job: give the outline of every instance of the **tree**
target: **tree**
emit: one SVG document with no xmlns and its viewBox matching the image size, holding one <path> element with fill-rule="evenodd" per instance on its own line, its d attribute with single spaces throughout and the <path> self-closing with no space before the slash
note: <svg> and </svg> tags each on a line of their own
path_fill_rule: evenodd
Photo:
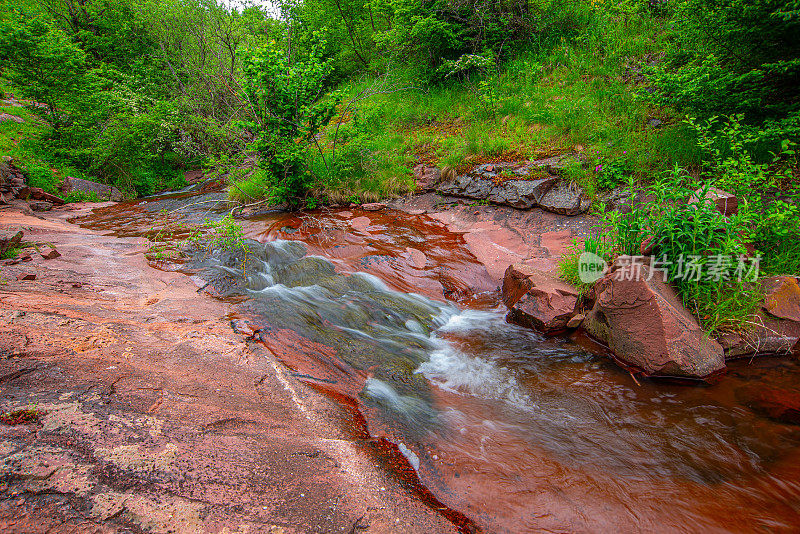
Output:
<svg viewBox="0 0 800 534">
<path fill-rule="evenodd" d="M 28 97 L 47 106 L 52 126 L 57 133 L 63 125 L 66 112 L 85 89 L 86 81 L 86 54 L 81 48 L 71 41 L 65 33 L 54 26 L 43 15 L 14 9 L 0 21 L 0 54 L 6 67 L 3 74 Z"/>
<path fill-rule="evenodd" d="M 249 52 L 244 61 L 245 89 L 258 121 L 253 125 L 259 133 L 256 147 L 273 178 L 273 196 L 281 200 L 295 201 L 303 197 L 307 188 L 305 181 L 304 155 L 310 143 L 316 143 L 316 135 L 320 127 L 328 122 L 333 114 L 336 100 L 332 98 L 322 103 L 327 78 L 333 70 L 332 60 L 324 57 L 325 41 L 317 31 L 309 35 L 310 43 L 305 54 L 291 54 L 289 50 L 278 47 L 274 42 Z"/>
</svg>

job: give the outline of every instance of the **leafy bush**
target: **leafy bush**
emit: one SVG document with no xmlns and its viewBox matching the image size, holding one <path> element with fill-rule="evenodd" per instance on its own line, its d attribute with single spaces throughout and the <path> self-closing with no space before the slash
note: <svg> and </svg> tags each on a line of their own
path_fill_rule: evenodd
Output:
<svg viewBox="0 0 800 534">
<path fill-rule="evenodd" d="M 667 60 L 654 68 L 651 74 L 657 102 L 670 105 L 705 117 L 723 114 L 743 114 L 748 124 L 760 125 L 769 122 L 785 135 L 797 137 L 797 118 L 800 111 L 800 39 L 800 11 L 795 4 L 781 0 L 679 0 L 674 3 L 673 43 L 668 52 Z"/>
</svg>

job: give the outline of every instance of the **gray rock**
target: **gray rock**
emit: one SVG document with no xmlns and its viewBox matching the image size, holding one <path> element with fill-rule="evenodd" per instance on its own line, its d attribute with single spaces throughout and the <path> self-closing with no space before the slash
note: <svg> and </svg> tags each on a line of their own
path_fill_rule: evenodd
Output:
<svg viewBox="0 0 800 534">
<path fill-rule="evenodd" d="M 576 185 L 571 185 L 563 181 L 559 181 L 555 186 L 549 189 L 539 202 L 540 207 L 545 210 L 560 214 L 572 216 L 577 215 L 587 210 L 592 203 L 586 199 L 582 189 Z"/>
<path fill-rule="evenodd" d="M 95 192 L 100 199 L 114 201 L 118 202 L 123 200 L 123 195 L 121 191 L 115 187 L 87 180 L 71 177 L 66 177 L 64 181 L 64 192 L 79 191 L 90 193 Z"/>
<path fill-rule="evenodd" d="M 34 211 L 50 211 L 53 207 L 53 203 L 46 201 L 33 200 L 29 202 L 30 208 Z"/>
</svg>

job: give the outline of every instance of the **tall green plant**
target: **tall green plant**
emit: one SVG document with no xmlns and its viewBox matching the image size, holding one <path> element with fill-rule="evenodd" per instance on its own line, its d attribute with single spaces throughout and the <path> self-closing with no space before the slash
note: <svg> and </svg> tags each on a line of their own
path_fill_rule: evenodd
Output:
<svg viewBox="0 0 800 534">
<path fill-rule="evenodd" d="M 329 121 L 335 111 L 336 99 L 322 100 L 326 80 L 332 71 L 332 60 L 324 54 L 326 43 L 320 33 L 314 32 L 310 37 L 310 45 L 303 54 L 279 47 L 274 43 L 250 51 L 244 61 L 245 87 L 247 97 L 254 110 L 257 120 L 252 125 L 258 132 L 258 138 L 254 145 L 262 158 L 262 163 L 273 176 L 271 191 L 265 191 L 265 196 L 271 196 L 278 200 L 294 202 L 304 197 L 309 185 L 305 159 L 306 153 L 310 145 L 318 143 L 316 136 L 320 128 Z"/>
</svg>

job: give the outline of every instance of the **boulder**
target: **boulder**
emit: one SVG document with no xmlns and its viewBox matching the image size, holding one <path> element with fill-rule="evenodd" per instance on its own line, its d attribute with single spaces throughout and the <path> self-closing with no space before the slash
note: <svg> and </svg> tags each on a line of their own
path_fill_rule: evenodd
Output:
<svg viewBox="0 0 800 534">
<path fill-rule="evenodd" d="M 688 202 L 695 203 L 699 201 L 701 197 L 707 199 L 712 200 L 720 213 L 726 216 L 733 215 L 738 212 L 738 200 L 736 196 L 725 191 L 710 186 L 703 195 L 703 189 L 699 189 L 693 193 Z"/>
<path fill-rule="evenodd" d="M 101 199 L 118 202 L 123 200 L 123 195 L 121 191 L 115 187 L 83 179 L 71 177 L 64 178 L 63 192 L 81 191 L 89 193 L 94 192 Z"/>
<path fill-rule="evenodd" d="M 554 177 L 526 180 L 510 179 L 499 183 L 491 179 L 466 175 L 458 175 L 454 180 L 441 183 L 437 189 L 441 193 L 481 200 L 487 200 L 496 204 L 507 205 L 522 209 L 527 209 L 537 206 L 547 192 L 559 180 Z"/>
<path fill-rule="evenodd" d="M 800 289 L 797 278 L 790 276 L 773 276 L 763 279 L 761 283 L 765 294 L 765 298 L 762 308 L 776 318 L 800 322 Z"/>
<path fill-rule="evenodd" d="M 608 345 L 618 359 L 642 370 L 649 375 L 703 378 L 721 370 L 725 367 L 723 347 L 704 333 L 695 319 L 684 307 L 672 288 L 651 271 L 647 265 L 635 265 L 615 264 L 594 287 L 595 304 L 586 315 L 583 325 L 587 332 Z M 637 269 L 640 275 L 635 277 Z"/>
<path fill-rule="evenodd" d="M 361 208 L 366 211 L 377 211 L 385 209 L 387 206 L 387 204 L 382 202 L 377 202 L 373 203 L 366 203 L 361 205 Z"/>
<path fill-rule="evenodd" d="M 567 329 L 569 321 L 574 317 L 579 294 L 578 290 L 565 282 L 539 270 L 520 265 L 512 265 L 507 268 L 504 276 L 502 288 L 502 298 L 509 311 L 507 318 L 509 322 L 538 330 L 547 335 L 554 335 Z"/>
<path fill-rule="evenodd" d="M 557 185 L 549 189 L 545 195 L 539 201 L 539 205 L 544 210 L 559 214 L 573 216 L 587 211 L 591 205 L 591 201 L 586 197 L 583 191 L 579 186 L 562 181 L 559 181 Z"/>
<path fill-rule="evenodd" d="M 66 202 L 61 198 L 46 192 L 42 189 L 37 187 L 31 187 L 29 190 L 29 196 L 34 199 L 40 201 L 46 202 L 51 204 L 50 208 L 44 209 L 39 211 L 46 211 L 52 207 L 52 205 L 62 205 Z"/>
</svg>

